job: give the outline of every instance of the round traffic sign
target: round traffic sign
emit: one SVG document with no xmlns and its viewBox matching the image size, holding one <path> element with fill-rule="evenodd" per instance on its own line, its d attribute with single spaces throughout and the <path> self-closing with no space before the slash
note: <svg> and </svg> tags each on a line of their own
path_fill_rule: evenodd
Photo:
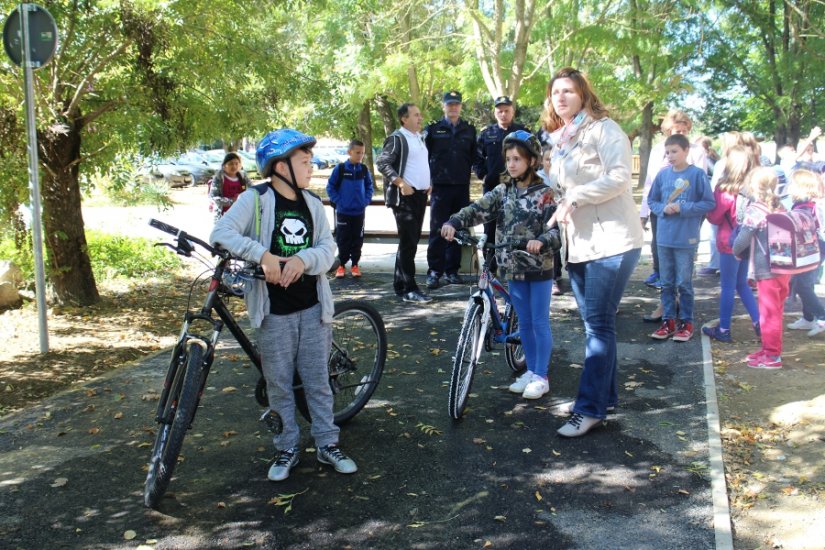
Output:
<svg viewBox="0 0 825 550">
<path fill-rule="evenodd" d="M 55 52 L 57 44 L 57 28 L 54 20 L 50 13 L 44 8 L 35 4 L 21 4 L 22 8 L 28 10 L 28 22 L 30 53 L 30 60 L 34 68 L 42 67 L 50 61 Z M 5 50 L 12 62 L 19 66 L 23 61 L 23 35 L 21 31 L 21 15 L 18 8 L 13 11 L 5 22 L 3 30 L 3 42 Z"/>
</svg>

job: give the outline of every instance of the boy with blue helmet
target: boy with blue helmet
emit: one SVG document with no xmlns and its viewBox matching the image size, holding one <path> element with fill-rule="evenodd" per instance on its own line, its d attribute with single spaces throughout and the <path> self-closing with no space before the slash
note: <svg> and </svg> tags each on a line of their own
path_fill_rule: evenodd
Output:
<svg viewBox="0 0 825 550">
<path fill-rule="evenodd" d="M 259 172 L 270 181 L 256 186 L 241 194 L 234 205 L 215 225 L 209 240 L 243 259 L 260 264 L 265 274 L 265 281 L 254 281 L 244 294 L 251 325 L 258 330 L 258 341 L 270 408 L 283 419 L 283 431 L 274 437 L 276 456 L 268 472 L 268 479 L 275 481 L 285 480 L 300 458 L 300 430 L 296 420 L 294 396 L 292 386 L 295 373 L 300 374 L 312 419 L 311 432 L 316 444 L 318 461 L 333 466 L 339 473 L 354 473 L 358 466 L 337 447 L 339 430 L 333 421 L 333 396 L 328 381 L 327 363 L 331 347 L 334 306 L 329 283 L 324 275 L 335 260 L 335 246 L 321 200 L 308 190 L 312 174 L 311 149 L 317 142 L 314 138 L 292 129 L 270 131 L 258 144 L 256 159 Z"/>
</svg>

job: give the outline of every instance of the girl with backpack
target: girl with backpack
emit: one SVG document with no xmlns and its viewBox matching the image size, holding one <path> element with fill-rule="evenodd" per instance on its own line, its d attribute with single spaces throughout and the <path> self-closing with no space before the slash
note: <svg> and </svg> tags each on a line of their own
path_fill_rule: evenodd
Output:
<svg viewBox="0 0 825 550">
<path fill-rule="evenodd" d="M 808 330 L 808 336 L 812 337 L 825 331 L 825 308 L 816 294 L 814 288 L 819 270 L 814 269 L 791 276 L 791 285 L 802 303 L 802 317 L 786 326 L 792 330 Z M 793 172 L 788 190 L 788 194 L 793 202 L 792 210 L 800 210 L 810 215 L 817 223 L 817 229 L 820 251 L 825 255 L 825 241 L 821 238 L 825 232 L 821 225 L 822 221 L 817 215 L 817 207 L 825 206 L 823 183 L 818 175 L 808 170 L 801 169 Z"/>
<path fill-rule="evenodd" d="M 211 200 L 210 210 L 214 212 L 215 220 L 220 219 L 225 212 L 230 208 L 240 194 L 252 184 L 242 169 L 242 162 L 240 156 L 234 152 L 229 152 L 225 156 L 220 170 L 209 183 L 209 192 Z"/>
<path fill-rule="evenodd" d="M 749 367 L 763 369 L 780 369 L 782 365 L 781 357 L 784 304 L 789 292 L 791 275 L 772 272 L 769 252 L 770 248 L 768 240 L 767 215 L 775 212 L 784 211 L 776 191 L 778 180 L 776 173 L 771 167 L 758 167 L 749 174 L 747 180 L 747 191 L 752 200 L 745 211 L 740 230 L 733 244 L 733 254 L 740 259 L 750 248 L 750 267 L 751 275 L 757 282 L 759 319 L 762 343 L 761 349 L 747 356 L 746 360 Z"/>
<path fill-rule="evenodd" d="M 760 327 L 758 306 L 752 290 L 748 284 L 748 265 L 746 261 L 741 261 L 735 257 L 732 250 L 733 236 L 739 225 L 739 218 L 743 214 L 747 200 L 742 194 L 746 178 L 756 165 L 753 153 L 748 147 L 737 145 L 727 150 L 722 161 L 722 172 L 714 191 L 715 208 L 707 214 L 707 219 L 718 227 L 716 242 L 720 257 L 720 282 L 721 290 L 719 302 L 719 324 L 714 327 L 703 327 L 702 332 L 710 338 L 723 342 L 732 342 L 730 330 L 735 294 L 739 295 L 741 301 L 750 316 L 755 332 L 759 337 Z"/>
</svg>

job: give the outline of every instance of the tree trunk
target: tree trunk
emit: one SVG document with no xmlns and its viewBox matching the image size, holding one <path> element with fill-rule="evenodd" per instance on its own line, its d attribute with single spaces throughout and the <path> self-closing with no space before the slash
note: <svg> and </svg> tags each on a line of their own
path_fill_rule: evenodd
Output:
<svg viewBox="0 0 825 550">
<path fill-rule="evenodd" d="M 645 181 L 649 159 L 652 147 L 652 142 L 654 130 L 653 121 L 653 102 L 648 102 L 644 107 L 642 113 L 642 121 L 639 136 L 640 142 L 639 147 L 640 165 L 638 186 L 643 187 Z"/>
<path fill-rule="evenodd" d="M 43 154 L 42 161 L 46 168 L 42 197 L 44 235 L 48 257 L 48 273 L 55 300 L 59 303 L 71 303 L 84 306 L 99 302 L 99 297 L 89 257 L 81 208 L 81 197 L 78 176 L 81 142 L 81 128 L 74 120 L 63 127 L 64 133 L 54 132 L 43 132 L 39 137 Z"/>
<path fill-rule="evenodd" d="M 379 94 L 375 99 L 377 109 L 383 125 L 384 133 L 384 137 L 388 136 L 395 130 L 397 123 L 396 117 L 387 97 Z"/>
<path fill-rule="evenodd" d="M 371 110 L 371 99 L 364 102 L 358 118 L 357 128 L 359 139 L 365 143 L 366 154 L 364 163 L 373 177 L 373 181 L 375 180 L 373 167 L 374 163 L 372 145 Z"/>
</svg>

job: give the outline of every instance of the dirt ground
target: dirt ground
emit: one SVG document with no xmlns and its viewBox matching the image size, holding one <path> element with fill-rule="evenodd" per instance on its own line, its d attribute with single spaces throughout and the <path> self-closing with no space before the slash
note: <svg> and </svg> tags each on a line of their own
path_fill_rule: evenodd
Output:
<svg viewBox="0 0 825 550">
<path fill-rule="evenodd" d="M 737 548 L 825 548 L 825 427 L 825 334 L 809 339 L 804 331 L 785 331 L 784 369 L 772 372 L 747 368 L 741 360 L 758 346 L 753 338 L 737 338 L 733 344 L 713 344 L 712 349 L 720 407 L 727 481 Z M 0 313 L 0 341 L 7 343 L 0 350 L 0 415 L 6 415 L 71 386 L 171 346 L 176 338 L 192 279 L 185 272 L 176 278 L 113 284 L 101 287 L 102 302 L 91 308 L 54 308 L 49 310 L 50 353 L 39 354 L 36 310 L 31 302 L 21 309 Z M 202 201 L 203 187 L 179 191 L 174 198 L 183 204 Z M 748 321 L 736 319 L 733 328 L 734 336 L 753 334 Z M 798 317 L 798 303 L 786 313 L 786 324 Z"/>
<path fill-rule="evenodd" d="M 809 339 L 806 332 L 785 329 L 783 345 L 783 369 L 774 371 L 747 368 L 742 359 L 759 348 L 755 337 L 738 339 L 734 344 L 713 344 L 712 349 L 720 411 L 726 475 L 737 549 L 753 548 L 818 549 L 825 548 L 825 429 L 825 333 Z M 733 336 L 753 334 L 749 319 L 736 319 L 732 327 Z M 785 315 L 786 324 L 799 317 L 799 304 L 791 304 Z"/>
</svg>

